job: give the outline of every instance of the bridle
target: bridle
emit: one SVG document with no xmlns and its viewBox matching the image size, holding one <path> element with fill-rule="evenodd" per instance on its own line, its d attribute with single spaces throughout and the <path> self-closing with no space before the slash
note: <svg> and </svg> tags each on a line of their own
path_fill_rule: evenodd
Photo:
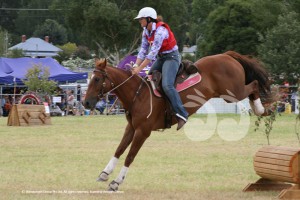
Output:
<svg viewBox="0 0 300 200">
<path fill-rule="evenodd" d="M 133 74 L 128 78 L 118 85 L 116 87 L 115 85 L 111 79 L 108 75 L 108 73 L 104 70 L 98 69 L 94 69 L 93 73 L 94 72 L 98 72 L 102 74 L 103 76 L 102 88 L 99 93 L 98 96 L 100 98 L 101 98 L 106 94 L 111 92 L 119 87 L 125 83 L 131 78 L 134 76 Z M 106 86 L 106 84 L 105 79 L 107 78 L 108 79 L 112 88 L 112 89 L 107 92 L 104 93 L 104 90 Z"/>
<path fill-rule="evenodd" d="M 98 72 L 103 75 L 102 78 L 103 76 L 102 88 L 99 93 L 98 96 L 100 98 L 102 98 L 104 95 L 104 90 L 106 86 L 106 78 L 108 79 L 112 88 L 114 89 L 114 84 L 113 82 L 109 77 L 106 71 L 104 70 L 96 69 L 95 68 L 93 72 L 95 72 L 93 73 Z M 106 93 L 108 93 L 107 91 Z"/>
</svg>

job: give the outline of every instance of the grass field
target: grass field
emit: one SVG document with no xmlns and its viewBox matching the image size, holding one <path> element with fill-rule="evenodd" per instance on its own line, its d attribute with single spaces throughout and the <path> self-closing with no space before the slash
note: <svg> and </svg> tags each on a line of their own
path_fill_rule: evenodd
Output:
<svg viewBox="0 0 300 200">
<path fill-rule="evenodd" d="M 248 199 L 263 200 L 274 199 L 279 192 L 255 192 L 245 193 L 241 191 L 249 183 L 254 182 L 259 178 L 253 170 L 252 161 L 253 156 L 258 149 L 267 143 L 263 128 L 254 133 L 254 122 L 257 117 L 251 117 L 251 126 L 246 136 L 238 141 L 230 142 L 223 140 L 216 134 L 204 141 L 191 141 L 183 131 L 175 131 L 176 126 L 163 132 L 153 132 L 151 137 L 147 140 L 130 168 L 125 183 L 121 185 L 119 193 L 105 193 L 108 183 L 95 182 L 98 174 L 105 166 L 113 154 L 122 136 L 126 121 L 124 116 L 72 116 L 70 117 L 52 117 L 52 125 L 32 127 L 6 127 L 7 118 L 0 117 L 0 199 L 135 199 L 189 199 L 223 200 Z M 300 147 L 294 131 L 295 121 L 295 114 L 278 116 L 270 137 L 271 145 L 282 145 Z M 119 164 L 110 178 L 110 181 L 117 176 L 125 158 L 125 154 L 120 160 Z M 217 119 L 228 118 L 235 118 L 235 115 L 219 115 Z"/>
</svg>

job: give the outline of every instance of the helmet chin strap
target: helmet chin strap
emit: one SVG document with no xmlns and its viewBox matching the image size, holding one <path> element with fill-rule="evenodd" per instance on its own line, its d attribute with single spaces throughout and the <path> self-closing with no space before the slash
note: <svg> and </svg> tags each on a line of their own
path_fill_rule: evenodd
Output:
<svg viewBox="0 0 300 200">
<path fill-rule="evenodd" d="M 146 27 L 147 30 L 149 23 L 153 22 L 152 21 L 150 17 L 147 17 L 146 20 L 147 23 L 145 27 Z"/>
</svg>

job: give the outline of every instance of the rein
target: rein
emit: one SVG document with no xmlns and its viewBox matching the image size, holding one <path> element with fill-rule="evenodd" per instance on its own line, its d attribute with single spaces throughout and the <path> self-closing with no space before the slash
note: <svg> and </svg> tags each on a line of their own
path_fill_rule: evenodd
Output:
<svg viewBox="0 0 300 200">
<path fill-rule="evenodd" d="M 113 82 L 109 77 L 106 71 L 102 70 L 95 69 L 94 72 L 98 72 L 102 74 L 103 74 L 104 79 L 103 80 L 103 87 L 99 95 L 97 96 L 102 97 L 104 96 L 104 88 L 106 87 L 105 78 L 106 78 L 110 81 L 112 88 L 111 90 L 105 93 L 105 94 L 109 93 L 123 85 L 125 83 L 135 75 L 132 75 L 125 80 L 120 84 L 115 87 L 114 83 Z"/>
<path fill-rule="evenodd" d="M 101 97 L 105 96 L 104 95 L 104 88 L 106 87 L 105 78 L 107 78 L 110 82 L 112 89 L 105 93 L 106 94 L 111 92 L 115 90 L 124 84 L 134 76 L 134 74 L 133 74 L 121 83 L 115 87 L 114 83 L 113 82 L 109 77 L 107 72 L 104 70 L 94 69 L 94 72 L 98 72 L 102 74 L 103 76 L 103 85 L 102 89 L 99 94 L 98 96 Z M 137 75 L 142 81 L 142 82 L 146 83 L 147 86 L 150 94 L 150 111 L 146 118 L 149 118 L 151 116 L 152 112 L 152 92 L 150 87 L 144 79 L 138 75 Z M 141 88 L 142 84 L 141 84 L 135 94 L 132 105 L 135 101 L 136 100 L 136 96 L 138 95 Z"/>
<path fill-rule="evenodd" d="M 150 87 L 147 83 L 146 80 L 145 80 L 140 76 L 138 75 L 139 78 L 147 85 L 150 95 L 150 111 L 148 115 L 147 116 L 148 119 L 151 115 L 152 113 L 152 92 Z"/>
</svg>

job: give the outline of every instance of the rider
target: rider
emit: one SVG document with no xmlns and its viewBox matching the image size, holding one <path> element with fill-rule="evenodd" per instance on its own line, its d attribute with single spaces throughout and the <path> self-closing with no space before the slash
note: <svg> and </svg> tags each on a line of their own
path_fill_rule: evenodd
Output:
<svg viewBox="0 0 300 200">
<path fill-rule="evenodd" d="M 160 71 L 162 74 L 162 87 L 166 95 L 171 103 L 173 109 L 176 114 L 176 118 L 178 122 L 177 130 L 179 130 L 186 122 L 188 118 L 188 114 L 183 105 L 179 95 L 174 86 L 176 75 L 178 71 L 181 59 L 179 54 L 178 49 L 177 43 L 173 33 L 167 24 L 158 20 L 156 11 L 150 7 L 145 7 L 140 10 L 138 14 L 134 19 L 138 19 L 141 26 L 144 30 L 142 36 L 142 41 L 140 50 L 138 54 L 137 59 L 133 67 L 132 73 L 137 74 L 144 68 L 152 61 L 156 59 L 156 55 L 158 57 L 157 59 L 150 69 L 149 74 L 156 70 Z"/>
</svg>

